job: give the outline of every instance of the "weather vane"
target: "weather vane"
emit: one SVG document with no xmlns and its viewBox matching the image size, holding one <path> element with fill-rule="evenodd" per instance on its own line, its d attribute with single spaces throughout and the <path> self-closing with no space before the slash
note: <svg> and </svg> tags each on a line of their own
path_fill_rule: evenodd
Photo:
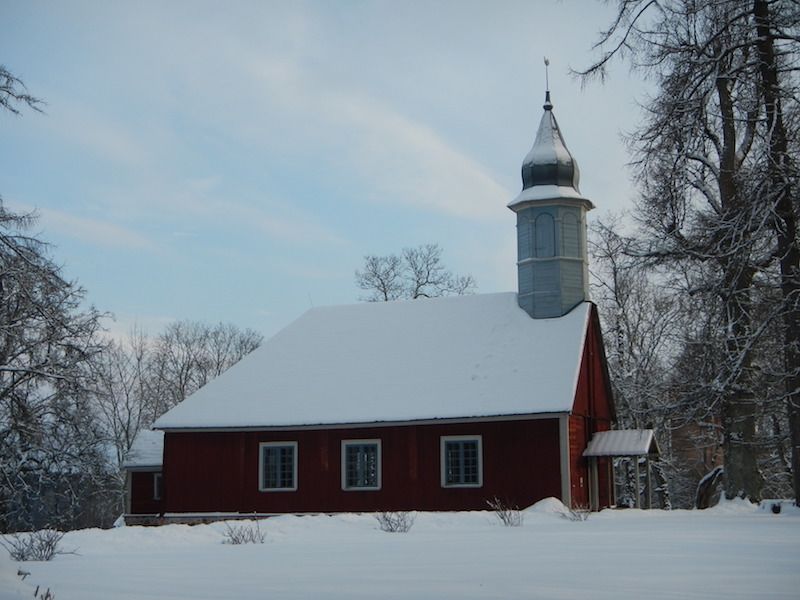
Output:
<svg viewBox="0 0 800 600">
<path fill-rule="evenodd" d="M 546 83 L 546 91 L 550 92 L 549 91 L 549 67 L 550 61 L 545 55 L 544 60 L 545 69 Z"/>
</svg>

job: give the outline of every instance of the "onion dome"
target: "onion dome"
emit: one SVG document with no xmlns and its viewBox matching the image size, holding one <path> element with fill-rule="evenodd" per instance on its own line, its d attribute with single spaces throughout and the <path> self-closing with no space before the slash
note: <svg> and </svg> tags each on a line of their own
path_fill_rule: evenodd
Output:
<svg viewBox="0 0 800 600">
<path fill-rule="evenodd" d="M 549 91 L 547 91 L 544 106 L 544 111 L 533 146 L 522 163 L 522 174 L 523 188 L 519 195 L 507 206 L 517 211 L 522 205 L 533 202 L 563 199 L 577 200 L 586 203 L 587 210 L 593 208 L 591 202 L 580 194 L 579 187 L 580 174 L 577 163 L 567 148 L 554 114 Z"/>
</svg>

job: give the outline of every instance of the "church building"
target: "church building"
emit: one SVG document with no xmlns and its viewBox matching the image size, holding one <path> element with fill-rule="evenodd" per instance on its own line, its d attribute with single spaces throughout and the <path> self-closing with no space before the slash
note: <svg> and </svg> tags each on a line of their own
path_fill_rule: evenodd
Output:
<svg viewBox="0 0 800 600">
<path fill-rule="evenodd" d="M 522 190 L 507 206 L 516 214 L 518 290 L 514 292 L 312 308 L 237 364 L 158 419 L 126 464 L 129 471 L 128 522 L 193 521 L 255 515 L 424 510 L 484 510 L 492 498 L 522 509 L 546 497 L 558 497 L 566 506 L 598 509 L 614 503 L 609 451 L 584 454 L 594 435 L 611 430 L 614 411 L 597 309 L 589 300 L 586 214 L 594 205 L 580 193 L 578 166 L 563 140 L 548 92 L 534 145 L 522 163 Z"/>
</svg>

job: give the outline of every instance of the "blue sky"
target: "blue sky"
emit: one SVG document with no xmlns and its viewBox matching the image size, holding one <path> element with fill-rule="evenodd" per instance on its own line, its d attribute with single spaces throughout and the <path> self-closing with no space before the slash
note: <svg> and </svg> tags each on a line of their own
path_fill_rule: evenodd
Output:
<svg viewBox="0 0 800 600">
<path fill-rule="evenodd" d="M 582 174 L 581 191 L 598 206 L 591 218 L 628 207 L 635 195 L 625 167 L 628 158 L 619 133 L 635 126 L 643 87 L 619 65 L 607 83 L 582 87 L 566 71 L 590 63 L 596 33 L 610 21 L 611 9 L 600 2 L 353 2 L 28 2 L 5 0 L 1 7 L 0 60 L 46 102 L 46 114 L 0 115 L 0 194 L 12 210 L 37 209 L 41 216 L 38 229 L 69 277 L 80 281 L 94 306 L 115 314 L 111 332 L 124 333 L 135 323 L 153 333 L 171 320 L 227 321 L 271 335 L 313 305 L 352 303 L 360 297 L 352 276 L 366 254 L 385 254 L 422 243 L 439 242 L 449 267 L 476 277 L 479 292 L 515 290 L 515 221 L 506 205 L 520 189 L 520 164 L 531 145 L 541 114 L 544 86 L 543 55 L 548 55 L 555 113 Z"/>
</svg>

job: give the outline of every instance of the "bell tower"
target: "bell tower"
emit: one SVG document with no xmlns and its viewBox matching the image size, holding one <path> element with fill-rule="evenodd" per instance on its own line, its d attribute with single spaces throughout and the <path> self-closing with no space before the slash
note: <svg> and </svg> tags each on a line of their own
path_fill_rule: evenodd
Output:
<svg viewBox="0 0 800 600">
<path fill-rule="evenodd" d="M 517 216 L 518 262 L 518 303 L 532 318 L 550 318 L 563 316 L 580 303 L 589 299 L 588 280 L 588 257 L 586 243 L 586 213 L 594 207 L 590 200 L 582 196 L 579 190 L 579 171 L 577 163 L 567 148 L 556 120 L 548 89 L 543 107 L 544 111 L 533 146 L 522 163 L 522 191 L 507 205 Z"/>
</svg>

